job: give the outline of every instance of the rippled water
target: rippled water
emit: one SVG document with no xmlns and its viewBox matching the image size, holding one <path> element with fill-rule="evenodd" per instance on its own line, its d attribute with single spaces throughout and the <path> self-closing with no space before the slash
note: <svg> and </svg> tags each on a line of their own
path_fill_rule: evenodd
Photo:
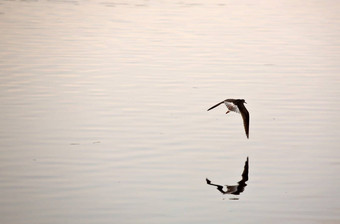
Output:
<svg viewBox="0 0 340 224">
<path fill-rule="evenodd" d="M 0 6 L 0 123 L 0 223 L 7 223 L 273 223 L 340 223 L 339 160 L 340 64 L 340 28 L 339 3 L 335 1 L 214 1 L 100 1 L 30 1 L 1 1 Z M 227 98 L 244 98 L 251 117 L 249 141 L 245 136 L 241 116 L 235 113 L 225 115 L 226 109 L 223 105 L 207 113 L 207 108 Z M 240 186 L 244 189 L 236 194 L 223 194 L 214 187 L 207 184 L 206 178 L 216 185 Z M 249 170 L 244 162 L 249 158 Z"/>
</svg>

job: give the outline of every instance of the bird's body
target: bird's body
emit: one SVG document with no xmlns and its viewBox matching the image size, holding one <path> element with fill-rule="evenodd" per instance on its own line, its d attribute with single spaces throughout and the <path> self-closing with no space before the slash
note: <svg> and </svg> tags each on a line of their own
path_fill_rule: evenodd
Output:
<svg viewBox="0 0 340 224">
<path fill-rule="evenodd" d="M 224 103 L 228 109 L 228 110 L 226 113 L 226 114 L 230 112 L 231 111 L 238 113 L 240 113 L 242 117 L 245 131 L 247 138 L 249 138 L 249 113 L 245 106 L 244 107 L 244 103 L 246 103 L 244 99 L 227 99 L 215 105 L 208 109 L 208 111 Z"/>
</svg>

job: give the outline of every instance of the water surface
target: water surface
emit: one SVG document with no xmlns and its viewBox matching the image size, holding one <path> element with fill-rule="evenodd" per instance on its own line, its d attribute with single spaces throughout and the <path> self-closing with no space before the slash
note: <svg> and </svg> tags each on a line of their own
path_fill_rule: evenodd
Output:
<svg viewBox="0 0 340 224">
<path fill-rule="evenodd" d="M 340 77 L 339 4 L 335 1 L 311 1 L 302 3 L 294 1 L 208 1 L 99 1 L 2 1 L 0 9 L 0 124 L 0 223 L 181 223 L 340 223 L 339 183 L 339 115 Z M 244 98 L 251 117 L 249 141 L 245 136 L 240 115 L 234 113 L 225 114 L 226 108 L 221 106 L 207 113 L 208 108 L 226 98 Z M 235 185 L 240 181 L 245 161 L 249 156 L 249 171 L 247 185 L 239 195 L 222 194 L 206 182 L 206 178 L 219 185 Z"/>
</svg>

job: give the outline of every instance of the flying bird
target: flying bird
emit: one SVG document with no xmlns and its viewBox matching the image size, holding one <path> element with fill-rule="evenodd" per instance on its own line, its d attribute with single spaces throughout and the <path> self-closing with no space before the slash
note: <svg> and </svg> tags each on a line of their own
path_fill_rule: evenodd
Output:
<svg viewBox="0 0 340 224">
<path fill-rule="evenodd" d="M 245 131 L 247 138 L 249 138 L 249 113 L 245 106 L 244 107 L 244 103 L 246 103 L 244 99 L 227 99 L 215 105 L 208 109 L 208 111 L 224 103 L 228 109 L 229 110 L 225 113 L 227 114 L 231 111 L 238 113 L 240 113 L 242 117 Z"/>
</svg>

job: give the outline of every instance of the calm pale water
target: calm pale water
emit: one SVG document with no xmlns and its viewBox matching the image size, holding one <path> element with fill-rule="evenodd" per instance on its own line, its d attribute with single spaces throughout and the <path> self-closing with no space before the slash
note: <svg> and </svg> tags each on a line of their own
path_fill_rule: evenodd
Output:
<svg viewBox="0 0 340 224">
<path fill-rule="evenodd" d="M 173 223 L 340 223 L 340 177 L 340 118 L 340 5 L 338 1 L 255 1 L 251 0 L 231 1 L 166 1 L 110 0 L 20 1 L 0 1 L 0 153 L 0 223 L 32 224 Z M 225 114 L 227 108 L 223 105 L 207 113 L 207 108 L 227 98 L 244 98 L 251 117 L 249 141 L 245 136 L 241 115 L 234 113 Z M 249 159 L 249 179 L 240 195 L 222 194 L 213 186 L 207 185 L 206 178 L 219 185 L 236 185 L 240 181 L 247 156 Z"/>
</svg>

